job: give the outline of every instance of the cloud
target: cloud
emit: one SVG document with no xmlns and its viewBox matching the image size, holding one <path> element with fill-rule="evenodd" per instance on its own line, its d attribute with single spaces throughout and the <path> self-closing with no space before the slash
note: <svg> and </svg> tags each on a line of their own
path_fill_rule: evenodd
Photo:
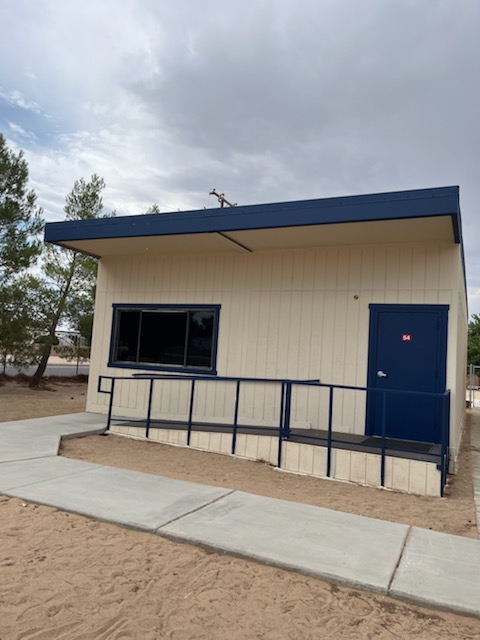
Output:
<svg viewBox="0 0 480 640">
<path fill-rule="evenodd" d="M 105 203 L 120 214 L 140 213 L 155 201 L 163 211 L 217 205 L 207 194 L 214 186 L 239 204 L 460 184 L 468 271 L 474 304 L 478 304 L 475 292 L 480 286 L 479 223 L 475 212 L 480 194 L 477 172 L 480 164 L 480 84 L 474 80 L 480 76 L 480 3 L 473 1 L 438 0 L 433 11 L 430 3 L 413 1 L 357 0 L 260 0 L 254 3 L 215 0 L 163 2 L 155 0 L 93 1 L 19 0 L 14 4 L 1 0 L 5 27 L 0 45 L 0 58 L 3 62 L 0 125 L 12 142 L 25 148 L 32 182 L 49 219 L 62 219 L 64 198 L 76 179 L 97 173 L 106 179 Z"/>
<path fill-rule="evenodd" d="M 34 133 L 30 131 L 27 131 L 17 124 L 16 123 L 8 122 L 8 126 L 11 134 L 14 138 L 23 142 L 27 141 L 31 142 L 36 140 L 36 137 Z"/>
<path fill-rule="evenodd" d="M 10 105 L 16 107 L 37 113 L 41 113 L 40 107 L 35 101 L 26 99 L 24 95 L 20 91 L 16 90 L 6 91 L 0 89 L 0 99 Z"/>
</svg>

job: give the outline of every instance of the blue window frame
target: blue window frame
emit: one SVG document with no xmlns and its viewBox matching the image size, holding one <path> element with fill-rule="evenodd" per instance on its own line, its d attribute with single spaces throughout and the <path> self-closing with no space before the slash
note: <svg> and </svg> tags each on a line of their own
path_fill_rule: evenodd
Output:
<svg viewBox="0 0 480 640">
<path fill-rule="evenodd" d="M 160 305 L 114 304 L 109 362 L 108 366 L 121 368 L 172 371 L 183 371 L 216 374 L 216 361 L 220 305 Z"/>
</svg>

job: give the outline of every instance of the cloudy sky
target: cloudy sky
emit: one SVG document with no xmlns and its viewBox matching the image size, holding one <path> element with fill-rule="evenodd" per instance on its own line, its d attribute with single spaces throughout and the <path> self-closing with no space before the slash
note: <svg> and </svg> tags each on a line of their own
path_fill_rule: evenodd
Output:
<svg viewBox="0 0 480 640">
<path fill-rule="evenodd" d="M 214 187 L 238 204 L 246 204 L 460 184 L 471 313 L 480 313 L 480 9 L 480 0 L 63 0 L 0 0 L 0 128 L 11 147 L 24 149 L 29 164 L 31 185 L 36 191 L 48 221 L 63 220 L 63 201 L 76 179 L 97 173 L 105 179 L 104 203 L 119 215 L 141 213 L 155 201 L 163 211 L 218 206 L 210 191 Z"/>
</svg>

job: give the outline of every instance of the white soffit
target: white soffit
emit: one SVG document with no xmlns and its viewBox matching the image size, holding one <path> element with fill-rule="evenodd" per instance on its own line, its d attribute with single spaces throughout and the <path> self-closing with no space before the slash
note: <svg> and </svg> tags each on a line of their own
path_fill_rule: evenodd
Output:
<svg viewBox="0 0 480 640">
<path fill-rule="evenodd" d="M 80 240 L 61 242 L 63 246 L 101 257 L 105 256 L 159 253 L 245 252 L 242 246 L 252 251 L 301 248 L 329 245 L 382 244 L 421 242 L 453 243 L 454 239 L 451 216 L 440 216 L 436 217 L 309 226 L 238 231 L 229 231 L 221 235 L 217 233 L 205 233 L 163 236 L 152 236 Z M 225 237 L 229 238 L 235 242 L 229 242 Z"/>
</svg>

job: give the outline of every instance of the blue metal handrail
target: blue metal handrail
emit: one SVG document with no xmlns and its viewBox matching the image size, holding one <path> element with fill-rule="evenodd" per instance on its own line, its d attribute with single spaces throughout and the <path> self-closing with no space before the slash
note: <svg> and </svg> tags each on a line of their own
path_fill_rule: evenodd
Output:
<svg viewBox="0 0 480 640">
<path fill-rule="evenodd" d="M 319 380 L 304 380 L 269 378 L 261 378 L 199 375 L 167 374 L 137 374 L 132 377 L 126 376 L 99 376 L 97 392 L 110 395 L 107 424 L 107 431 L 111 428 L 115 383 L 120 380 L 149 382 L 147 415 L 145 419 L 122 419 L 131 423 L 145 423 L 145 434 L 148 439 L 152 421 L 151 417 L 154 383 L 167 380 L 184 381 L 191 381 L 187 429 L 187 446 L 189 446 L 193 427 L 193 409 L 195 397 L 196 381 L 232 382 L 236 384 L 234 418 L 233 416 L 231 453 L 235 455 L 237 438 L 240 389 L 242 383 L 265 383 L 281 385 L 280 404 L 280 415 L 278 427 L 242 426 L 252 430 L 270 430 L 278 432 L 278 455 L 277 466 L 281 468 L 282 442 L 291 438 L 291 399 L 293 386 L 313 387 L 329 389 L 327 438 L 316 435 L 309 435 L 302 433 L 302 438 L 314 441 L 327 441 L 327 453 L 326 476 L 331 478 L 332 449 L 338 443 L 348 444 L 343 440 L 339 440 L 333 437 L 333 407 L 335 390 L 350 390 L 382 395 L 381 448 L 380 484 L 385 487 L 385 473 L 386 451 L 401 451 L 387 443 L 386 428 L 386 407 L 387 395 L 396 394 L 412 396 L 438 398 L 441 404 L 441 453 L 432 452 L 427 455 L 441 459 L 436 467 L 440 470 L 441 480 L 440 492 L 443 497 L 449 461 L 449 432 L 450 390 L 441 393 L 408 391 L 396 389 L 380 389 L 373 387 L 361 387 L 349 385 L 337 385 L 323 383 Z M 104 380 L 111 380 L 110 389 L 104 389 L 102 384 Z M 358 441 L 354 446 L 361 448 L 370 446 Z M 413 453 L 413 451 L 401 449 L 405 453 Z M 116 421 L 123 421 L 119 417 Z"/>
</svg>

